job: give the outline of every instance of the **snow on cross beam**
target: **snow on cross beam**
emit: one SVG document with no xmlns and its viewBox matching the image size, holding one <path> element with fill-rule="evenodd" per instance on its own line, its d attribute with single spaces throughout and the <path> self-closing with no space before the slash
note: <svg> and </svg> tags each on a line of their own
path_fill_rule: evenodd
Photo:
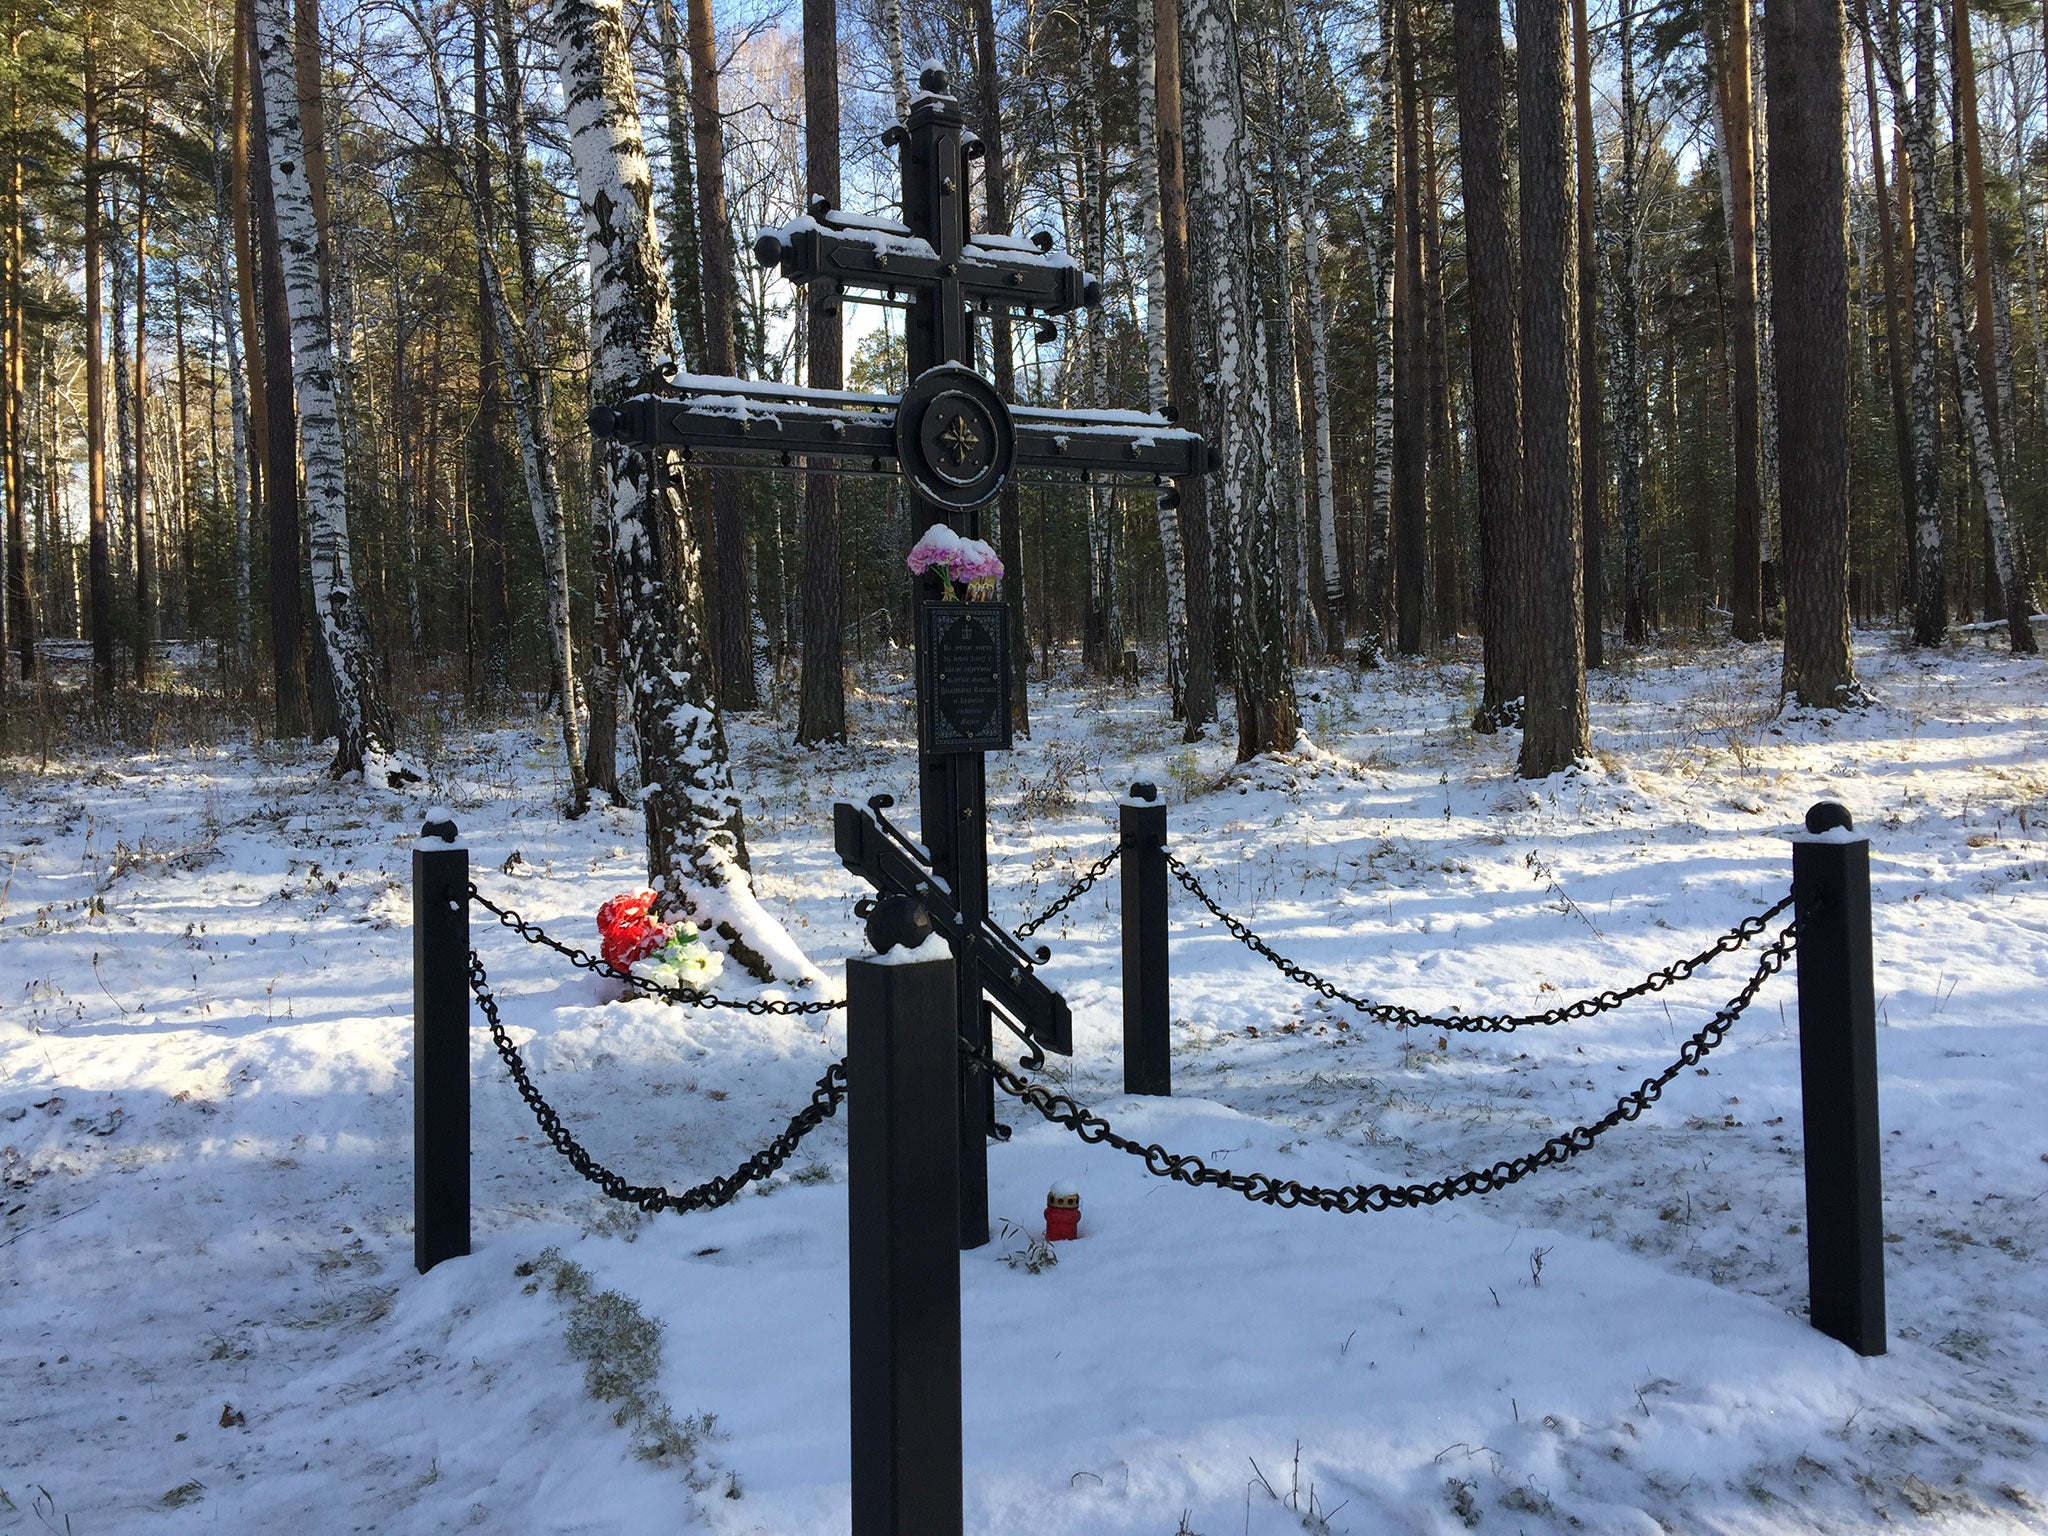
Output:
<svg viewBox="0 0 2048 1536">
<path fill-rule="evenodd" d="M 590 413 L 593 435 L 642 448 L 663 448 L 775 461 L 759 468 L 792 467 L 798 457 L 831 462 L 807 467 L 858 473 L 900 474 L 896 432 L 898 396 L 817 390 L 691 375 L 671 392 L 646 392 Z M 1164 417 L 1138 412 L 1012 407 L 1007 411 L 1016 437 L 1014 463 L 1017 470 L 1179 478 L 1207 473 L 1216 467 L 1216 451 L 1197 434 L 1175 426 Z"/>
</svg>

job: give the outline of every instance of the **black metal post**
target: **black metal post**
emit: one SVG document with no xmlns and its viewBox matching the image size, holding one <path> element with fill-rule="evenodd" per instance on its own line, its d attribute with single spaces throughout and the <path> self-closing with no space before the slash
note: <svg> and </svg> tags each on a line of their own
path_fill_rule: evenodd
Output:
<svg viewBox="0 0 2048 1536">
<path fill-rule="evenodd" d="M 427 822 L 413 853 L 415 1265 L 423 1273 L 445 1259 L 470 1253 L 469 907 L 469 857 L 452 819 Z"/>
<path fill-rule="evenodd" d="M 1854 834 L 1851 813 L 1837 802 L 1821 802 L 1806 813 L 1807 835 L 1793 841 L 1793 884 L 1798 932 L 1797 967 L 1811 1325 L 1868 1357 L 1886 1352 L 1882 1205 L 1868 838 Z"/>
<path fill-rule="evenodd" d="M 1124 1043 L 1124 1084 L 1126 1093 L 1167 1096 L 1171 1093 L 1166 844 L 1168 815 L 1154 784 L 1134 783 L 1120 806 L 1120 832 L 1122 847 L 1122 932 Z"/>
<path fill-rule="evenodd" d="M 963 1529 L 958 1124 L 959 1116 L 955 965 L 944 955 L 934 959 L 856 958 L 848 961 L 849 1294 L 852 1536 L 959 1536 Z"/>
</svg>

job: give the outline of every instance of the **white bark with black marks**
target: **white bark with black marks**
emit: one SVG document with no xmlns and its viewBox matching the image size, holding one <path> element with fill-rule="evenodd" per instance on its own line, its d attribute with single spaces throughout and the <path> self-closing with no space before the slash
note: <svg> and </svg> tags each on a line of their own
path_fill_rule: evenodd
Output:
<svg viewBox="0 0 2048 1536">
<path fill-rule="evenodd" d="M 332 771 L 338 776 L 365 770 L 367 760 L 388 751 L 388 737 L 362 604 L 353 580 L 344 446 L 337 404 L 335 358 L 327 300 L 320 275 L 319 242 L 299 115 L 290 0 L 254 0 L 254 38 L 265 91 L 265 122 L 291 332 L 291 359 L 298 412 L 314 611 L 331 676 L 338 745 Z"/>
<path fill-rule="evenodd" d="M 712 696 L 703 632 L 700 557 L 681 507 L 673 455 L 610 448 L 603 456 L 611 485 L 612 570 L 621 636 L 620 648 L 643 784 L 649 876 L 668 910 L 687 910 L 724 939 L 735 957 L 755 976 L 815 974 L 778 924 L 758 906 L 748 876 L 740 803 L 733 789 L 722 723 Z M 653 193 L 619 0 L 550 0 L 549 15 L 556 44 L 571 157 L 575 169 L 592 287 L 592 398 L 609 405 L 660 379 L 656 369 L 672 334 L 669 295 L 652 220 Z"/>
<path fill-rule="evenodd" d="M 1185 83 L 1189 128 L 1191 226 L 1201 231 L 1195 244 L 1206 270 L 1206 314 L 1213 356 L 1204 414 L 1222 457 L 1219 488 L 1231 580 L 1230 607 L 1240 761 L 1267 752 L 1292 750 L 1300 734 L 1300 718 L 1288 662 L 1278 543 L 1279 510 L 1271 474 L 1273 447 L 1267 340 L 1258 312 L 1252 272 L 1251 210 L 1244 159 L 1245 130 L 1237 23 L 1230 0 L 1197 0 L 1189 7 Z"/>
<path fill-rule="evenodd" d="M 1881 5 L 1868 7 L 1870 22 L 1880 29 L 1884 43 L 1878 55 L 1893 102 L 1894 116 L 1906 123 L 1915 216 L 1916 259 L 1926 250 L 1941 308 L 1946 317 L 1958 388 L 1959 410 L 1991 533 L 1993 561 L 2005 604 L 2010 641 L 2014 651 L 2030 653 L 2039 650 L 2031 630 L 2028 599 L 2018 579 L 2014 536 L 1961 287 L 1959 261 L 1952 231 L 1938 213 L 1934 175 L 1937 151 L 1932 126 L 1935 76 L 1931 66 L 1933 20 L 1931 0 L 1916 0 L 1916 99 L 1909 107 L 1902 75 L 1897 27 Z M 1935 306 L 1916 303 L 1916 328 L 1921 314 Z M 1918 514 L 1924 524 L 1930 513 L 1925 503 Z"/>
</svg>

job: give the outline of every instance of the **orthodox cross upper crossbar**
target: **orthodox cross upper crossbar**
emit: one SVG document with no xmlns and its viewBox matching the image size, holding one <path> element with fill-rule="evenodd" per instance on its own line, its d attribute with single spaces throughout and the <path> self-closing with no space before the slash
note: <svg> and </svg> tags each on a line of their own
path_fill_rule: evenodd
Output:
<svg viewBox="0 0 2048 1536">
<path fill-rule="evenodd" d="M 1215 468 L 1214 450 L 1164 415 L 1133 411 L 1048 409 L 1004 403 L 968 365 L 974 352 L 971 322 L 977 312 L 1039 321 L 1100 304 L 1101 285 L 1043 231 L 1029 239 L 968 230 L 965 166 L 978 155 L 978 141 L 959 132 L 958 103 L 942 90 L 925 89 L 912 107 L 910 128 L 892 127 L 884 141 L 909 147 L 916 132 L 923 153 L 905 156 L 904 200 L 907 222 L 844 213 L 818 197 L 806 215 L 758 235 L 754 250 L 762 265 L 810 289 L 812 303 L 900 302 L 932 333 L 911 347 L 913 379 L 902 396 L 809 388 L 678 373 L 669 384 L 592 411 L 594 434 L 642 447 L 771 461 L 793 467 L 907 475 L 930 502 L 953 511 L 979 507 L 1017 470 L 1180 478 Z"/>
</svg>

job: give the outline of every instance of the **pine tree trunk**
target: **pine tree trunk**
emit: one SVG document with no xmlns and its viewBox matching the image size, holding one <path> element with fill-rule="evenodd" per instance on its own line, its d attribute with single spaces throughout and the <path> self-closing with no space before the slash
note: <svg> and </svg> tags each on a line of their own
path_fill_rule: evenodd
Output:
<svg viewBox="0 0 2048 1536">
<path fill-rule="evenodd" d="M 1016 477 L 1009 476 L 1000 491 L 998 542 L 1010 643 L 1011 723 L 1016 734 L 1030 736 L 1028 692 L 1030 652 L 1027 621 L 1027 585 L 1023 550 L 1021 502 Z M 985 200 L 984 227 L 993 233 L 1011 233 L 1001 91 L 997 74 L 993 0 L 976 0 L 974 8 L 976 75 L 981 112 L 979 135 L 984 146 L 982 181 Z M 999 397 L 1014 401 L 1016 390 L 1011 324 L 1006 314 L 991 319 L 992 377 Z"/>
<path fill-rule="evenodd" d="M 732 238 L 728 224 L 718 66 L 711 0 L 689 0 L 687 14 L 692 83 L 692 113 L 699 206 L 699 236 L 703 265 L 707 372 L 718 377 L 735 374 L 734 339 L 737 297 Z M 736 471 L 714 468 L 702 476 L 709 503 L 711 589 L 707 595 L 717 696 L 722 709 L 747 712 L 759 707 L 752 652 L 753 616 L 747 577 L 747 502 Z"/>
<path fill-rule="evenodd" d="M 1990 549 L 2003 595 L 2010 642 L 2015 652 L 2036 653 L 2026 595 L 2020 582 L 1998 459 L 1980 381 L 1975 350 L 1966 330 L 1956 247 L 1948 227 L 1939 215 L 1933 176 L 1936 151 L 1933 128 L 1934 90 L 1919 91 L 1919 80 L 1933 81 L 1934 29 L 1931 0 L 1916 0 L 1916 85 L 1914 109 L 1909 119 L 1908 160 L 1912 178 L 1916 251 L 1926 251 L 1939 307 L 1947 319 L 1963 428 L 1986 511 Z M 1885 35 L 1880 57 L 1897 118 L 1907 115 L 1895 20 L 1879 16 Z M 1922 562 L 1940 572 L 1939 555 L 1930 560 L 1926 526 L 1934 514 L 1922 502 Z M 1916 327 L 1933 324 L 1934 302 L 1916 300 Z M 1916 614 L 1916 637 L 1929 626 Z M 1922 569 L 1923 587 L 1930 572 Z"/>
<path fill-rule="evenodd" d="M 1771 284 L 1779 416 L 1786 610 L 1783 691 L 1809 707 L 1838 708 L 1863 702 L 1854 673 L 1848 604 L 1849 536 L 1849 358 L 1845 156 L 1848 127 L 1842 0 L 1775 0 L 1768 11 L 1765 55 L 1771 183 L 1776 189 Z"/>
<path fill-rule="evenodd" d="M 1232 562 L 1232 680 L 1238 719 L 1238 760 L 1293 748 L 1300 733 L 1300 718 L 1288 662 L 1277 544 L 1278 511 L 1273 495 L 1270 403 L 1262 386 L 1267 377 L 1266 336 L 1258 317 L 1252 273 L 1243 99 L 1236 30 L 1229 0 L 1197 0 L 1190 16 L 1186 80 L 1194 132 L 1190 149 L 1195 172 L 1191 215 L 1208 268 L 1206 319 L 1213 341 L 1213 373 L 1205 414 L 1223 459 L 1220 484 L 1225 540 Z"/>
<path fill-rule="evenodd" d="M 269 548 L 267 576 L 277 735 L 303 738 L 312 730 L 313 712 L 305 650 L 297 420 L 291 364 L 291 330 L 273 192 L 268 95 L 256 52 L 254 0 L 242 0 L 249 63 L 250 123 L 249 165 L 255 258 L 260 264 L 261 286 L 260 347 L 250 354 L 262 360 L 263 484 Z"/>
<path fill-rule="evenodd" d="M 1367 261 L 1373 297 L 1373 404 L 1371 424 L 1371 489 L 1366 525 L 1365 577 L 1361 583 L 1361 666 L 1376 668 L 1384 658 L 1393 495 L 1394 310 L 1398 285 L 1399 205 L 1397 79 L 1396 48 L 1383 46 L 1375 99 L 1377 179 L 1384 193 L 1369 226 Z M 1388 13 L 1395 0 L 1379 0 L 1382 36 L 1389 35 Z"/>
<path fill-rule="evenodd" d="M 1906 357 L 1900 320 L 1901 283 L 1885 157 L 1873 41 L 1867 34 L 1862 38 L 1867 106 L 1883 285 L 1887 367 L 1902 508 L 1901 524 L 1908 553 L 1908 591 L 1914 589 L 1912 574 L 1916 560 L 1915 464 L 1906 376 Z"/>
<path fill-rule="evenodd" d="M 699 555 L 681 515 L 678 465 L 671 453 L 612 449 L 605 453 L 611 491 L 612 560 L 623 659 L 641 770 L 650 880 L 668 910 L 686 909 L 725 940 L 736 961 L 762 980 L 771 973 L 767 953 L 781 929 L 753 899 L 740 804 L 732 785 L 722 721 L 708 679 Z M 671 328 L 668 292 L 651 217 L 652 190 L 619 0 L 551 0 L 550 7 L 593 291 L 592 393 L 596 405 L 611 406 L 650 381 Z"/>
<path fill-rule="evenodd" d="M 116 676 L 112 626 L 112 557 L 107 505 L 104 328 L 102 292 L 103 253 L 100 64 L 96 13 L 89 5 L 82 18 L 83 260 L 84 264 L 89 528 L 89 582 L 94 699 L 103 704 L 110 701 Z"/>
<path fill-rule="evenodd" d="M 1392 553 L 1396 614 L 1396 647 L 1404 655 L 1419 655 L 1423 651 L 1427 533 L 1427 320 L 1423 299 L 1424 261 L 1417 49 L 1413 16 L 1414 0 L 1394 0 L 1396 31 L 1398 152 L 1395 278 L 1393 329 Z"/>
<path fill-rule="evenodd" d="M 7 253 L 6 416 L 7 489 L 5 595 L 6 637 L 16 656 L 19 680 L 32 685 L 40 680 L 38 641 L 41 624 L 28 554 L 27 471 L 28 439 L 33 430 L 33 412 L 29 409 L 24 280 L 26 248 L 21 93 L 18 81 L 9 83 L 11 143 L 8 189 Z M 19 9 L 10 9 L 9 57 L 18 60 L 23 36 Z M 0 653 L 0 675 L 4 675 L 5 657 Z"/>
<path fill-rule="evenodd" d="M 136 685 L 147 686 L 157 629 L 155 573 L 155 540 L 150 508 L 151 492 L 147 445 L 148 396 L 147 301 L 147 249 L 150 215 L 148 188 L 150 125 L 146 117 L 141 127 L 133 172 L 136 192 L 136 220 L 134 254 L 134 287 L 135 315 L 132 402 L 132 423 L 134 435 L 133 527 L 137 636 L 133 661 Z"/>
<path fill-rule="evenodd" d="M 344 450 L 334 396 L 334 363 L 328 308 L 317 256 L 321 242 L 315 218 L 299 114 L 289 0 L 257 0 L 254 33 L 264 84 L 265 128 L 286 300 L 291 316 L 291 355 L 309 515 L 309 543 L 315 611 L 328 664 L 339 744 L 331 772 L 337 777 L 368 771 L 372 758 L 389 750 L 390 738 L 363 606 L 353 578 Z"/>
<path fill-rule="evenodd" d="M 493 247 L 487 209 L 491 206 L 488 185 L 478 173 L 487 163 L 481 151 L 486 115 L 481 109 L 473 118 L 479 150 L 475 170 L 465 166 L 459 152 L 449 154 L 446 165 L 468 209 L 477 254 L 483 321 L 505 365 L 502 377 L 509 399 L 526 493 L 541 554 L 550 646 L 551 679 L 570 783 L 566 811 L 573 819 L 589 807 L 571 642 L 566 557 L 562 539 L 563 521 L 551 437 L 530 383 L 541 371 L 525 353 L 526 341 L 514 317 Z M 416 9 L 409 12 L 430 69 L 439 120 L 450 139 L 458 120 L 430 29 Z M 484 78 L 480 35 L 476 59 L 478 79 Z M 523 128 L 513 134 L 514 143 L 523 143 Z"/>
<path fill-rule="evenodd" d="M 1525 778 L 1545 777 L 1569 767 L 1589 753 L 1584 651 L 1576 432 L 1577 382 L 1569 133 L 1570 88 L 1564 0 L 1522 0 L 1518 13 L 1518 134 L 1521 156 L 1520 208 L 1522 247 L 1522 385 L 1524 462 L 1523 546 L 1529 578 L 1528 671 L 1519 772 Z"/>
<path fill-rule="evenodd" d="M 1641 290 L 1639 224 L 1638 118 L 1633 31 L 1633 0 L 1619 0 L 1618 37 L 1620 56 L 1621 155 L 1619 257 L 1616 268 L 1612 338 L 1617 510 L 1623 541 L 1623 640 L 1632 645 L 1642 645 L 1648 638 L 1648 604 L 1642 546 L 1642 391 L 1640 353 Z"/>
<path fill-rule="evenodd" d="M 668 209 L 670 282 L 686 369 L 693 372 L 705 371 L 706 341 L 690 116 L 688 57 L 684 38 L 676 23 L 674 0 L 655 0 L 664 93 L 666 135 L 670 169 L 670 192 Z"/>
<path fill-rule="evenodd" d="M 844 742 L 847 737 L 844 698 L 842 558 L 838 477 L 822 473 L 803 477 L 802 654 L 796 739 L 800 746 Z M 840 154 L 837 15 L 834 0 L 805 0 L 803 11 L 803 54 L 805 105 L 805 162 L 808 205 L 836 206 L 840 195 Z M 842 328 L 839 306 L 807 290 L 803 299 L 807 320 L 808 378 L 812 388 L 842 388 Z"/>
<path fill-rule="evenodd" d="M 1585 0 L 1572 0 L 1575 152 L 1577 203 L 1577 261 L 1580 499 L 1582 527 L 1582 596 L 1586 666 L 1596 669 L 1604 665 L 1604 584 L 1602 478 L 1601 464 L 1603 411 L 1599 355 L 1600 312 L 1599 307 L 1600 272 L 1597 237 L 1598 197 L 1598 147 L 1594 135 L 1591 99 L 1591 62 Z"/>
<path fill-rule="evenodd" d="M 1197 300 L 1190 263 L 1182 83 L 1182 27 L 1179 0 L 1153 0 L 1152 33 L 1156 52 L 1158 165 L 1165 300 L 1168 387 L 1181 426 L 1204 432 L 1203 401 L 1191 333 Z M 1194 478 L 1179 484 L 1178 521 L 1185 573 L 1187 612 L 1187 647 L 1183 699 L 1186 741 L 1199 740 L 1203 728 L 1217 719 L 1216 656 L 1217 607 L 1207 479 Z"/>
<path fill-rule="evenodd" d="M 1733 367 L 1731 425 L 1734 465 L 1734 518 L 1729 596 L 1734 638 L 1749 643 L 1763 638 L 1761 567 L 1763 515 L 1759 330 L 1751 85 L 1751 68 L 1748 0 L 1722 0 L 1727 26 L 1718 72 L 1724 128 L 1720 149 L 1728 169 L 1728 218 L 1731 234 L 1730 354 Z"/>
<path fill-rule="evenodd" d="M 481 508 L 480 624 L 483 641 L 481 701 L 489 712 L 500 711 L 508 700 L 510 688 L 511 617 L 506 542 L 508 486 L 503 468 L 506 379 L 511 356 L 503 347 L 488 290 L 499 280 L 491 250 L 496 209 L 491 174 L 485 14 L 482 0 L 471 0 L 473 112 L 472 162 L 466 198 L 478 248 L 478 384 L 473 432 L 473 482 Z M 442 116 L 452 137 L 455 122 L 451 105 Z"/>
<path fill-rule="evenodd" d="M 1427 395 L 1429 462 L 1427 492 L 1430 543 L 1428 569 L 1434 636 L 1443 644 L 1455 638 L 1461 625 L 1459 541 L 1457 535 L 1459 476 L 1456 439 L 1452 427 L 1450 370 L 1445 309 L 1443 241 L 1441 231 L 1442 194 L 1436 158 L 1435 103 L 1431 100 L 1422 113 L 1422 201 L 1424 232 L 1424 285 L 1425 383 Z"/>
<path fill-rule="evenodd" d="M 1524 688 L 1522 664 L 1527 632 L 1525 571 L 1511 541 L 1519 531 L 1522 469 L 1520 415 L 1519 324 L 1508 206 L 1509 185 L 1504 104 L 1506 77 L 1499 9 L 1493 0 L 1455 0 L 1453 26 L 1472 335 L 1491 339 L 1470 349 L 1475 439 L 1484 689 L 1474 728 L 1487 733 L 1515 720 Z"/>
<path fill-rule="evenodd" d="M 215 222 L 213 256 L 215 282 L 222 301 L 219 323 L 225 346 L 225 361 L 229 382 L 231 438 L 231 468 L 235 516 L 235 558 L 234 565 L 235 629 L 241 667 L 246 667 L 251 659 L 251 440 L 249 428 L 249 396 L 244 372 L 239 328 L 226 306 L 235 290 L 229 242 L 234 225 L 229 188 L 229 147 L 216 109 L 210 117 Z"/>
</svg>

